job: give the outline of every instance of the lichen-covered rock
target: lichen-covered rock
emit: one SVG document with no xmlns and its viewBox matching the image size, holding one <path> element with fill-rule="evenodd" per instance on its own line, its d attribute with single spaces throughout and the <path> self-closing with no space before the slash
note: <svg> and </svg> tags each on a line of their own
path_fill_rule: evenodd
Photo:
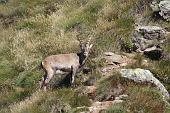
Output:
<svg viewBox="0 0 170 113">
<path fill-rule="evenodd" d="M 155 84 L 156 86 L 160 91 L 165 99 L 169 99 L 169 94 L 165 87 L 163 85 L 158 79 L 154 77 L 152 73 L 148 70 L 138 68 L 136 69 L 121 69 L 121 70 L 120 72 L 122 77 L 127 78 L 134 81 L 135 82 L 141 83 L 146 82 Z"/>
</svg>

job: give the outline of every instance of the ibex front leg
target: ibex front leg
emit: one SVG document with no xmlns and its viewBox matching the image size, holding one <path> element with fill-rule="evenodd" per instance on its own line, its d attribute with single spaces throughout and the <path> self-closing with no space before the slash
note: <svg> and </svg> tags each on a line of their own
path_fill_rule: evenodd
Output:
<svg viewBox="0 0 170 113">
<path fill-rule="evenodd" d="M 73 84 L 75 79 L 75 76 L 77 71 L 77 67 L 75 67 L 71 66 L 71 72 L 72 70 L 71 76 L 72 80 L 71 78 L 71 84 Z"/>
</svg>

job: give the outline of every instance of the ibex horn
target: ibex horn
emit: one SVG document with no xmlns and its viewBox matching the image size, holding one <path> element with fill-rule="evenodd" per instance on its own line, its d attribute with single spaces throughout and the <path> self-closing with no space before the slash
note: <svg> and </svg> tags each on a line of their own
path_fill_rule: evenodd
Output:
<svg viewBox="0 0 170 113">
<path fill-rule="evenodd" d="M 79 37 L 77 38 L 81 45 L 83 42 Z"/>
<path fill-rule="evenodd" d="M 92 38 L 90 37 L 87 42 L 87 44 L 89 44 Z"/>
</svg>

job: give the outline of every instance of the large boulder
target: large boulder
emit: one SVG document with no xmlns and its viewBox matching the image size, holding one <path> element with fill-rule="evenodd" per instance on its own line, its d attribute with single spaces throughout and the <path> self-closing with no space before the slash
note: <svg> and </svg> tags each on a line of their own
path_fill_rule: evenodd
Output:
<svg viewBox="0 0 170 113">
<path fill-rule="evenodd" d="M 138 68 L 136 69 L 121 69 L 121 70 L 120 72 L 122 77 L 127 78 L 134 81 L 134 82 L 141 83 L 147 83 L 145 82 L 149 83 L 153 83 L 152 84 L 156 85 L 156 86 L 160 91 L 162 94 L 164 98 L 165 99 L 169 99 L 170 97 L 169 93 L 168 92 L 164 86 L 158 79 L 154 77 L 152 73 L 148 70 Z"/>
<path fill-rule="evenodd" d="M 165 20 L 170 21 L 170 0 L 164 0 L 160 1 L 154 0 L 151 5 L 151 7 L 154 12 L 158 12 L 160 15 L 161 16 L 165 19 Z"/>
</svg>

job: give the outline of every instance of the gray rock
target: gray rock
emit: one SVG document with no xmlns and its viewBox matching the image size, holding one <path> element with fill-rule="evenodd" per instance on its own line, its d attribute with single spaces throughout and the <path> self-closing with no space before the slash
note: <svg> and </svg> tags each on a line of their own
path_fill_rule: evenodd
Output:
<svg viewBox="0 0 170 113">
<path fill-rule="evenodd" d="M 165 1 L 161 1 L 159 4 L 160 12 L 159 13 L 162 17 L 168 21 L 170 21 L 170 1 L 168 0 L 163 0 Z"/>
<path fill-rule="evenodd" d="M 139 52 L 143 52 L 147 49 L 155 46 L 157 47 L 157 45 L 161 45 L 165 37 L 166 32 L 163 28 L 156 26 L 137 26 L 135 30 L 134 36 L 133 39 L 133 43 L 137 50 L 135 51 Z"/>
<path fill-rule="evenodd" d="M 143 38 L 150 40 L 158 39 L 163 38 L 164 38 L 164 34 L 167 32 L 162 28 L 157 26 L 137 26 L 135 29 L 137 32 L 143 36 Z"/>
<path fill-rule="evenodd" d="M 169 94 L 165 87 L 163 85 L 158 79 L 154 77 L 152 73 L 148 70 L 143 70 L 145 69 L 136 68 L 138 69 L 121 69 L 121 70 L 120 72 L 122 77 L 127 78 L 134 81 L 135 82 L 141 83 L 145 82 L 152 83 L 156 85 L 157 89 L 159 89 L 165 99 L 169 99 Z"/>
<path fill-rule="evenodd" d="M 159 12 L 160 16 L 162 16 L 165 20 L 170 21 L 170 0 L 161 0 L 163 1 L 158 0 L 154 0 L 151 4 L 152 5 L 150 5 L 153 11 L 155 12 Z"/>
</svg>

